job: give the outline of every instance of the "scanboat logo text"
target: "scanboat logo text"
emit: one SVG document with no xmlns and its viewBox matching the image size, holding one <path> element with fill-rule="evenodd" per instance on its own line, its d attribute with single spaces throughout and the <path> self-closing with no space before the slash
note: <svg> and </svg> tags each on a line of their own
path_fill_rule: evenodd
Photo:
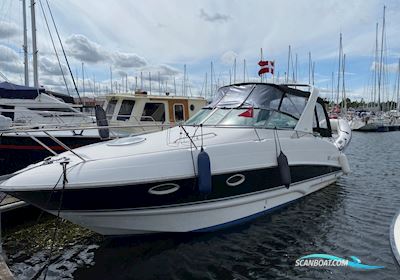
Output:
<svg viewBox="0 0 400 280">
<path fill-rule="evenodd" d="M 312 255 L 307 255 L 300 258 L 295 261 L 295 266 L 302 267 L 350 267 L 359 269 L 370 270 L 384 268 L 383 266 L 377 266 L 362 264 L 360 259 L 354 256 L 350 256 L 350 260 L 327 254 L 310 254 Z"/>
</svg>

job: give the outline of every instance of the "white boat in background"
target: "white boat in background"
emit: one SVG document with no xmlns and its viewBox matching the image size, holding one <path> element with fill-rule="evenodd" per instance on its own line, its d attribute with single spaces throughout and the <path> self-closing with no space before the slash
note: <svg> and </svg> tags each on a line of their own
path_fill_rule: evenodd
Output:
<svg viewBox="0 0 400 280">
<path fill-rule="evenodd" d="M 347 122 L 336 123 L 338 138 L 333 137 L 331 125 L 322 99 L 318 98 L 318 90 L 312 87 L 305 91 L 282 85 L 259 83 L 244 83 L 221 87 L 214 101 L 188 120 L 185 124 L 161 131 L 118 139 L 79 148 L 59 155 L 8 176 L 0 185 L 0 190 L 30 203 L 51 213 L 104 235 L 116 235 L 169 232 L 210 231 L 250 219 L 316 191 L 333 183 L 342 175 L 350 171 L 346 156 L 343 151 L 352 138 Z"/>
<path fill-rule="evenodd" d="M 392 223 L 390 230 L 390 242 L 393 254 L 399 266 L 400 264 L 400 212 L 398 212 L 395 216 Z"/>
</svg>

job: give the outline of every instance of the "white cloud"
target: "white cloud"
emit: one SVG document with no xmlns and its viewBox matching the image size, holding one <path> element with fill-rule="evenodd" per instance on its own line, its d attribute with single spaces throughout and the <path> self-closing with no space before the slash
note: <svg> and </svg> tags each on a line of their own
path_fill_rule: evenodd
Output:
<svg viewBox="0 0 400 280">
<path fill-rule="evenodd" d="M 229 65 L 229 66 L 233 65 L 235 58 L 239 57 L 237 56 L 239 55 L 235 52 L 231 50 L 222 54 L 222 56 L 220 58 L 221 63 L 225 65 Z"/>
<path fill-rule="evenodd" d="M 101 49 L 100 45 L 90 40 L 86 36 L 79 34 L 73 34 L 67 38 L 65 42 L 67 46 L 70 51 L 70 55 L 78 60 L 91 63 L 96 63 L 101 62 L 107 59 L 107 55 L 106 55 L 104 50 Z"/>
<path fill-rule="evenodd" d="M 373 62 L 372 63 L 370 67 L 370 71 L 374 71 L 376 69 L 378 70 L 381 64 L 383 71 L 387 72 L 396 73 L 399 71 L 399 62 L 385 64 L 385 63 L 382 64 L 378 62 L 379 63 Z"/>
<path fill-rule="evenodd" d="M 12 73 L 18 73 L 23 71 L 23 65 L 19 58 L 19 57 L 15 50 L 3 45 L 0 45 L 0 59 L 1 71 Z"/>
<path fill-rule="evenodd" d="M 21 32 L 17 25 L 13 22 L 4 21 L 0 21 L 0 39 L 4 39 L 13 37 L 17 36 Z"/>
<path fill-rule="evenodd" d="M 57 60 L 52 60 L 47 57 L 42 57 L 40 60 L 39 66 L 40 66 L 41 73 L 45 75 L 51 75 L 58 76 L 62 75 L 62 73 L 59 65 Z M 62 70 L 64 74 L 64 75 L 69 76 L 69 72 L 66 65 L 62 63 L 61 64 Z"/>
<path fill-rule="evenodd" d="M 136 54 L 130 53 L 116 52 L 112 54 L 111 53 L 111 58 L 113 62 L 113 63 L 116 67 L 127 68 L 136 68 L 145 66 L 147 63 L 145 59 Z"/>
</svg>

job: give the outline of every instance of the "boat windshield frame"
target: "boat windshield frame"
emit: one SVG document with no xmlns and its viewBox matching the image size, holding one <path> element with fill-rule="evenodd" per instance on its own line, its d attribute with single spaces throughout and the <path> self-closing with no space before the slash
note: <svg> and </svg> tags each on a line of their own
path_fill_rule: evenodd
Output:
<svg viewBox="0 0 400 280">
<path fill-rule="evenodd" d="M 200 125 L 204 126 L 250 128 L 279 129 L 288 129 L 292 130 L 295 128 L 295 124 L 288 127 L 271 126 L 270 119 L 273 114 L 281 114 L 290 118 L 298 122 L 302 114 L 310 96 L 310 92 L 303 91 L 298 89 L 292 88 L 288 86 L 265 83 L 242 83 L 240 84 L 235 84 L 222 87 L 218 90 L 218 96 L 207 106 L 203 108 L 191 118 L 185 122 L 185 125 L 191 125 L 195 126 Z M 269 112 L 270 116 L 264 120 L 264 125 L 249 125 L 237 124 L 231 125 L 223 123 L 233 110 L 251 110 L 253 115 L 253 110 L 264 110 Z M 259 106 L 261 104 L 250 104 L 249 99 L 258 85 L 265 88 L 260 90 L 267 90 L 272 89 L 272 94 L 280 94 L 280 98 L 273 100 L 269 100 L 270 103 L 279 99 L 279 104 L 274 109 L 273 107 Z M 324 101 L 319 97 L 318 97 L 316 106 L 321 105 L 323 109 L 326 121 L 327 128 L 321 128 L 318 123 L 313 130 L 325 136 L 331 136 L 331 128 L 328 115 L 325 106 Z M 248 92 L 242 92 L 242 95 L 240 99 L 235 100 L 235 95 L 230 101 L 229 97 L 225 98 L 227 94 L 231 89 L 235 90 L 235 87 L 244 87 Z M 291 106 L 297 111 L 295 115 L 284 110 L 281 110 L 283 101 L 285 98 L 291 102 Z M 304 104 L 302 104 L 301 113 L 291 99 L 291 96 L 299 97 L 304 99 Z M 190 122 L 197 117 L 203 115 L 206 109 L 211 112 L 202 117 L 198 123 Z M 223 111 L 226 111 L 213 123 L 207 123 L 211 118 L 215 118 L 215 114 L 219 114 Z M 228 100 L 223 104 L 224 98 Z"/>
</svg>

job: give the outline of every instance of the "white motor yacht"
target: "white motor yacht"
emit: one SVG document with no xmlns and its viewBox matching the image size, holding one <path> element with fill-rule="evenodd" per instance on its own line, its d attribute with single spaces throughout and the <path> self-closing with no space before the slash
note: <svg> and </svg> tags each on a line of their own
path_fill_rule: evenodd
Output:
<svg viewBox="0 0 400 280">
<path fill-rule="evenodd" d="M 304 91 L 289 86 L 263 83 L 241 83 L 220 88 L 213 102 L 199 111 L 184 124 L 165 130 L 137 136 L 132 136 L 86 146 L 54 156 L 4 178 L 0 190 L 77 224 L 104 235 L 118 235 L 169 232 L 211 231 L 254 218 L 330 185 L 350 169 L 344 151 L 351 138 L 351 131 L 346 121 L 335 120 L 336 137 L 332 136 L 332 128 L 322 99 L 318 98 L 318 90 L 311 86 Z"/>
</svg>

